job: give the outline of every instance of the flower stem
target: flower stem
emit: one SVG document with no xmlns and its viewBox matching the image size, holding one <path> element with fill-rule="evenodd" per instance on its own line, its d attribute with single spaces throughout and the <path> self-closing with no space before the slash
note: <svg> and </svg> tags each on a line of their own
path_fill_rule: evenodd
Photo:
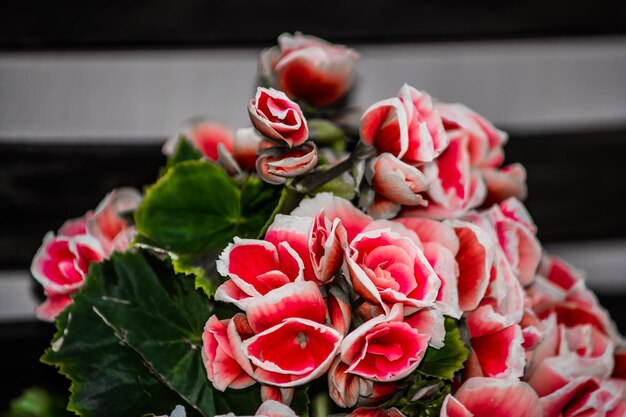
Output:
<svg viewBox="0 0 626 417">
<path fill-rule="evenodd" d="M 349 157 L 328 169 L 308 176 L 294 186 L 297 191 L 304 194 L 309 194 L 330 181 L 338 177 L 352 168 L 355 162 L 366 159 L 374 155 L 375 151 L 374 149 L 359 142 L 359 143 L 355 149 L 349 156 Z"/>
<path fill-rule="evenodd" d="M 321 392 L 314 396 L 311 404 L 312 410 L 311 417 L 328 417 L 330 412 L 329 405 L 329 398 L 326 392 Z"/>
</svg>

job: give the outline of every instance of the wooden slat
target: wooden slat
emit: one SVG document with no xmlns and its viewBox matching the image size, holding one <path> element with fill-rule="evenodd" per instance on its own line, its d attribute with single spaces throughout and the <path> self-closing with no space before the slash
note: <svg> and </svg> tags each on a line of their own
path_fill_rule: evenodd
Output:
<svg viewBox="0 0 626 417">
<path fill-rule="evenodd" d="M 595 1 L 592 8 L 586 0 L 565 0 L 510 2 L 491 0 L 479 2 L 454 1 L 450 2 L 409 2 L 404 0 L 324 1 L 290 2 L 286 0 L 233 0 L 229 1 L 191 0 L 180 2 L 170 0 L 86 2 L 78 0 L 66 0 L 62 2 L 48 2 L 39 0 L 9 0 L 0 3 L 0 47 L 7 49 L 40 48 L 95 48 L 182 47 L 271 44 L 280 32 L 300 30 L 337 41 L 366 42 L 485 39 L 523 37 L 611 34 L 626 33 L 626 3 L 606 0 Z"/>
</svg>

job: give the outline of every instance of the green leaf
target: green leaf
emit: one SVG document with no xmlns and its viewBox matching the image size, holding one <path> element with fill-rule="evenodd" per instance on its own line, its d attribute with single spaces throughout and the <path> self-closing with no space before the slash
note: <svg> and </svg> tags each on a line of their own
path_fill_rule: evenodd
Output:
<svg viewBox="0 0 626 417">
<path fill-rule="evenodd" d="M 217 247 L 226 245 L 230 239 L 232 229 L 240 227 L 246 221 L 241 217 L 240 192 L 236 185 L 221 168 L 209 162 L 199 161 L 186 161 L 173 166 L 155 185 L 149 187 L 144 198 L 135 215 L 138 232 L 166 250 L 176 253 L 191 255 L 205 253 Z"/>
<path fill-rule="evenodd" d="M 181 162 L 199 160 L 202 158 L 201 152 L 196 149 L 189 141 L 186 137 L 180 135 L 175 152 L 170 156 L 169 156 L 165 167 L 165 171 L 175 165 Z"/>
<path fill-rule="evenodd" d="M 469 352 L 462 339 L 459 327 L 454 319 L 446 316 L 445 323 L 446 335 L 444 341 L 444 347 L 437 349 L 430 347 L 427 351 L 418 369 L 423 375 L 449 380 L 453 379 L 456 372 L 460 371 L 464 367 L 464 363 L 469 356 Z"/>
<path fill-rule="evenodd" d="M 135 214 L 136 223 L 139 234 L 138 241 L 171 253 L 175 255 L 174 266 L 177 272 L 196 276 L 196 287 L 201 288 L 209 295 L 213 294 L 220 281 L 214 271 L 214 261 L 228 243 L 236 236 L 247 238 L 256 238 L 278 204 L 281 188 L 267 184 L 256 178 L 248 177 L 243 183 L 239 184 L 229 177 L 223 169 L 209 162 L 203 161 L 185 161 L 175 165 L 154 185 L 147 190 L 145 198 Z"/>
<path fill-rule="evenodd" d="M 168 414 L 176 404 L 184 404 L 190 416 L 215 416 L 214 392 L 206 376 L 201 357 L 201 337 L 204 325 L 209 315 L 209 300 L 194 289 L 193 280 L 175 274 L 168 264 L 150 255 L 140 252 L 123 254 L 115 253 L 108 261 L 92 265 L 84 286 L 74 298 L 74 302 L 57 322 L 58 331 L 51 348 L 46 351 L 44 362 L 58 366 L 72 381 L 69 409 L 87 417 L 110 416 L 139 416 L 147 413 Z"/>
<path fill-rule="evenodd" d="M 70 417 L 73 415 L 66 410 L 67 400 L 59 396 L 54 395 L 39 387 L 34 387 L 26 390 L 17 398 L 12 401 L 8 413 L 2 415 L 5 417 Z"/>
</svg>

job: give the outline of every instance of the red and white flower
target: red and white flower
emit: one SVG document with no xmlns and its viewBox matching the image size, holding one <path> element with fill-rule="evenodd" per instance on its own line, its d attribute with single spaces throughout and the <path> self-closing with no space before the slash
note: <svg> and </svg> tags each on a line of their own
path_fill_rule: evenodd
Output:
<svg viewBox="0 0 626 417">
<path fill-rule="evenodd" d="M 486 188 L 484 180 L 479 171 L 471 166 L 469 147 L 469 136 L 466 131 L 458 130 L 447 132 L 449 139 L 449 145 L 435 161 L 425 165 L 421 168 L 430 184 L 427 194 L 428 206 L 421 206 L 407 207 L 402 214 L 406 217 L 417 216 L 424 216 L 439 219 L 447 219 L 460 217 L 469 210 L 482 204 L 486 196 Z"/>
<path fill-rule="evenodd" d="M 262 383 L 284 388 L 302 385 L 324 374 L 330 366 L 333 359 L 339 350 L 343 336 L 332 328 L 316 321 L 297 317 L 289 317 L 278 324 L 262 332 L 243 342 L 242 351 L 255 367 L 253 378 Z"/>
<path fill-rule="evenodd" d="M 314 168 L 318 163 L 317 148 L 313 142 L 307 142 L 299 146 L 291 148 L 276 146 L 265 148 L 259 152 L 256 161 L 256 170 L 260 177 L 265 181 L 272 184 L 281 184 L 285 183 L 287 179 L 305 174 Z"/>
<path fill-rule="evenodd" d="M 235 238 L 233 243 L 229 244 L 220 256 L 217 262 L 217 270 L 222 276 L 230 278 L 217 289 L 215 296 L 216 300 L 233 303 L 244 310 L 252 298 L 261 296 L 271 291 L 292 282 L 303 280 L 304 265 L 302 259 L 287 242 L 281 242 L 276 245 L 267 241 Z"/>
<path fill-rule="evenodd" d="M 387 315 L 382 315 L 369 320 L 347 335 L 341 345 L 341 360 L 349 366 L 347 372 L 371 380 L 381 382 L 397 381 L 411 374 L 421 362 L 431 338 L 430 334 L 423 333 L 403 320 L 403 304 L 395 304 Z"/>
<path fill-rule="evenodd" d="M 48 299 L 36 311 L 38 317 L 43 320 L 52 320 L 71 302 L 70 295 L 80 288 L 84 283 L 85 277 L 92 262 L 101 262 L 105 257 L 105 253 L 99 241 L 94 237 L 87 235 L 77 235 L 72 237 L 64 236 L 55 236 L 51 231 L 45 237 L 31 264 L 31 272 L 34 277 L 43 287 Z"/>
<path fill-rule="evenodd" d="M 309 134 L 307 122 L 298 104 L 292 101 L 281 91 L 259 87 L 254 99 L 250 100 L 248 111 L 253 126 L 263 135 L 281 145 L 292 147 L 298 146 L 304 144 L 308 138 Z"/>
<path fill-rule="evenodd" d="M 405 84 L 399 92 L 397 97 L 379 101 L 368 108 L 362 117 L 360 129 L 361 140 L 367 145 L 375 147 L 379 153 L 389 153 L 409 164 L 416 164 L 433 161 L 448 147 L 448 137 L 444 129 L 440 115 L 433 105 L 431 96 Z"/>
<path fill-rule="evenodd" d="M 414 311 L 420 308 L 434 305 L 441 283 L 439 278 L 426 258 L 423 252 L 413 240 L 388 229 L 378 229 L 364 232 L 360 234 L 351 242 L 346 258 L 351 283 L 357 293 L 369 302 L 380 305 L 387 311 L 392 304 L 401 303 Z"/>
<path fill-rule="evenodd" d="M 173 155 L 181 139 L 186 139 L 207 159 L 220 165 L 231 175 L 239 174 L 241 170 L 252 171 L 256 169 L 257 152 L 260 150 L 262 138 L 254 128 L 242 128 L 235 131 L 230 125 L 205 116 L 196 116 L 183 123 L 176 134 L 170 137 L 163 146 L 163 153 L 168 156 Z"/>
<path fill-rule="evenodd" d="M 447 395 L 441 409 L 440 417 L 469 417 L 496 416 L 519 417 L 543 417 L 542 409 L 538 396 L 528 384 L 515 380 L 507 380 L 491 378 L 482 378 L 478 377 L 467 380 L 453 395 Z"/>
<path fill-rule="evenodd" d="M 239 338 L 239 333 L 248 330 L 241 324 L 237 330 L 237 324 L 242 322 L 240 318 L 236 318 L 228 320 L 220 320 L 213 314 L 206 323 L 202 337 L 203 342 L 202 351 L 202 356 L 209 380 L 217 390 L 223 391 L 227 388 L 241 389 L 252 385 L 256 382 L 251 378 L 252 368 L 250 364 L 245 362 L 241 366 L 241 359 L 238 361 L 236 350 L 238 346 L 233 346 L 229 337 L 235 332 Z"/>
<path fill-rule="evenodd" d="M 354 67 L 359 55 L 355 51 L 344 46 L 331 44 L 321 39 L 297 32 L 293 35 L 286 33 L 279 36 L 278 40 L 279 46 L 264 50 L 259 57 L 259 74 L 272 85 L 282 90 L 294 100 L 301 99 L 314 106 L 324 106 L 334 103 L 348 92 L 354 81 Z"/>
<path fill-rule="evenodd" d="M 470 157 L 471 166 L 488 167 L 496 167 L 502 164 L 504 159 L 504 155 L 502 147 L 508 139 L 508 134 L 498 129 L 485 118 L 462 104 L 458 103 L 451 104 L 445 103 L 437 103 L 435 107 L 441 116 L 445 128 L 449 131 L 459 129 L 466 131 L 469 135 L 469 142 L 468 146 Z"/>
<path fill-rule="evenodd" d="M 139 205 L 142 199 L 142 194 L 133 188 L 121 188 L 112 190 L 98 206 L 93 214 L 86 217 L 86 233 L 96 238 L 100 242 L 107 257 L 115 250 L 123 250 L 127 248 L 132 240 L 136 231 L 134 227 L 129 225 L 121 215 L 125 212 L 129 212 L 136 209 Z"/>
<path fill-rule="evenodd" d="M 372 159 L 368 164 L 365 173 L 365 177 L 375 191 L 392 202 L 401 205 L 423 205 L 427 204 L 421 194 L 428 189 L 428 181 L 422 172 L 413 166 L 403 162 L 399 159 L 389 153 L 384 153 Z"/>
<path fill-rule="evenodd" d="M 546 346 L 554 349 L 551 356 L 547 351 L 541 361 L 534 364 L 534 369 L 527 375 L 530 384 L 540 396 L 547 396 L 561 389 L 571 382 L 580 377 L 595 377 L 599 379 L 604 379 L 611 376 L 614 364 L 614 344 L 608 337 L 590 325 L 583 325 L 572 327 L 561 325 L 554 336 L 556 343 L 548 342 Z"/>
<path fill-rule="evenodd" d="M 312 198 L 303 200 L 300 205 L 290 214 L 294 216 L 314 218 L 323 212 L 323 215 L 332 225 L 336 219 L 340 220 L 346 235 L 346 243 L 350 242 L 360 233 L 373 222 L 372 218 L 354 206 L 350 201 L 327 192 L 317 194 Z"/>
</svg>

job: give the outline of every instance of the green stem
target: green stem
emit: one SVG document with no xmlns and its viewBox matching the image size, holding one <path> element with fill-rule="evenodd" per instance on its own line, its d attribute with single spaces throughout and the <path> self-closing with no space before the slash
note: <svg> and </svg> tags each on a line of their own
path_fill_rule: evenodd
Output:
<svg viewBox="0 0 626 417">
<path fill-rule="evenodd" d="M 314 191 L 330 181 L 338 177 L 352 168 L 355 162 L 369 158 L 375 154 L 375 149 L 359 142 L 359 143 L 349 157 L 339 163 L 324 171 L 308 176 L 295 185 L 295 189 L 299 192 L 306 194 L 314 193 Z"/>
<path fill-rule="evenodd" d="M 305 194 L 310 194 L 320 187 L 351 169 L 354 162 L 352 155 L 350 157 L 326 170 L 308 176 L 296 185 L 295 186 L 298 191 Z"/>
<path fill-rule="evenodd" d="M 296 208 L 304 197 L 304 194 L 301 193 L 290 187 L 284 186 L 278 203 L 267 222 L 265 224 L 259 235 L 259 238 L 262 238 L 265 234 L 270 225 L 272 224 L 277 214 L 282 214 L 289 213 Z"/>
<path fill-rule="evenodd" d="M 330 407 L 328 394 L 324 392 L 319 392 L 313 399 L 311 405 L 312 410 L 311 417 L 328 417 L 330 413 Z"/>
</svg>

